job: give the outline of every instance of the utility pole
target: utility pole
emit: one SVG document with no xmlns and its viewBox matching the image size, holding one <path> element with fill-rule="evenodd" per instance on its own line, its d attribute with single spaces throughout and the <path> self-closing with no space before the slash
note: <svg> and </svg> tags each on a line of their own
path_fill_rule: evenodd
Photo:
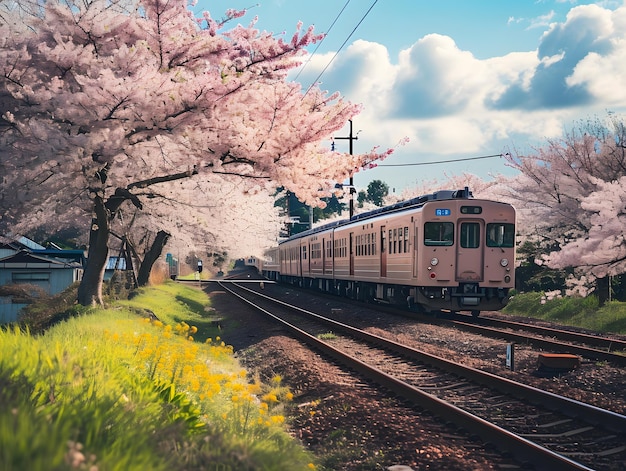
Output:
<svg viewBox="0 0 626 471">
<path fill-rule="evenodd" d="M 358 140 L 358 136 L 353 136 L 353 124 L 352 120 L 349 120 L 349 136 L 343 137 L 334 137 L 334 139 L 344 140 L 349 140 L 349 154 L 353 156 L 353 141 Z M 350 191 L 349 210 L 350 218 L 352 218 L 354 214 L 354 194 L 356 191 L 354 187 L 353 176 L 353 172 L 350 173 L 349 184 Z"/>
</svg>

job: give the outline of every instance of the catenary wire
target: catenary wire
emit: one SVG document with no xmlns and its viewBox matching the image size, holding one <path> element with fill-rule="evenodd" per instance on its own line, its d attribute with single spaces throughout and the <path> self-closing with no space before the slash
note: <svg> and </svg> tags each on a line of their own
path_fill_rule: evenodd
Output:
<svg viewBox="0 0 626 471">
<path fill-rule="evenodd" d="M 412 166 L 428 165 L 441 164 L 455 162 L 476 160 L 483 159 L 499 157 L 503 157 L 510 154 L 497 154 L 475 157 L 464 158 L 447 160 L 443 161 L 429 162 L 409 163 L 403 164 L 379 164 L 375 167 L 389 167 Z"/>
<path fill-rule="evenodd" d="M 295 82 L 299 77 L 302 72 L 306 67 L 314 56 L 326 37 L 331 31 L 333 27 L 340 17 L 350 2 L 352 0 L 347 0 L 340 12 L 337 15 L 330 26 L 325 34 L 324 38 L 318 43 L 312 53 L 308 57 L 305 63 L 300 69 L 294 78 Z"/>
<path fill-rule="evenodd" d="M 379 0 L 375 0 L 345 40 L 328 63 L 308 88 L 304 94 L 303 99 L 313 87 L 318 82 L 321 77 L 326 71 L 331 64 L 355 32 L 371 11 L 378 1 Z"/>
</svg>

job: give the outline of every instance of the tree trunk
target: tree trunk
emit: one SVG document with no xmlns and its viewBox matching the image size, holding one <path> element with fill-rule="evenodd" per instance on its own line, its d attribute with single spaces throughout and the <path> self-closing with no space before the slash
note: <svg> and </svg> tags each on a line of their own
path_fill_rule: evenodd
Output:
<svg viewBox="0 0 626 471">
<path fill-rule="evenodd" d="M 163 249 L 171 235 L 161 229 L 157 234 L 150 248 L 144 257 L 139 269 L 137 280 L 138 286 L 146 286 L 148 283 L 151 270 L 154 264 L 162 254 Z"/>
<path fill-rule="evenodd" d="M 596 291 L 600 306 L 603 306 L 609 299 L 609 293 L 610 287 L 609 278 L 610 277 L 606 276 L 602 278 L 597 278 L 596 283 Z"/>
<path fill-rule="evenodd" d="M 90 234 L 89 247 L 87 261 L 84 273 L 78 291 L 78 303 L 84 306 L 90 306 L 103 305 L 102 294 L 103 279 L 109 252 L 108 246 L 109 234 L 110 230 L 109 225 L 108 212 L 102 200 L 99 197 L 94 200 L 94 209 L 96 217 L 93 219 Z"/>
</svg>

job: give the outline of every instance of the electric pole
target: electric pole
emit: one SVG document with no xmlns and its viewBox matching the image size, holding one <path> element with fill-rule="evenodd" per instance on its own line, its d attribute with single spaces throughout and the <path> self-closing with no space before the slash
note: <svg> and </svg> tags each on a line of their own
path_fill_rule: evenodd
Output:
<svg viewBox="0 0 626 471">
<path fill-rule="evenodd" d="M 353 156 L 353 141 L 358 140 L 358 136 L 353 136 L 353 124 L 352 120 L 349 120 L 349 136 L 343 137 L 335 137 L 332 139 L 345 140 L 349 140 L 349 154 Z M 356 191 L 354 187 L 353 177 L 353 173 L 351 171 L 349 179 L 349 187 L 350 195 L 349 206 L 349 210 L 350 218 L 352 218 L 354 214 L 354 195 Z"/>
</svg>

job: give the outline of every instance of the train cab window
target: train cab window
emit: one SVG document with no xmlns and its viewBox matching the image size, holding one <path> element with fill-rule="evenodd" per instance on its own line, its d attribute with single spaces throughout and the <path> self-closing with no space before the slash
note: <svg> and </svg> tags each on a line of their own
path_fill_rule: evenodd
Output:
<svg viewBox="0 0 626 471">
<path fill-rule="evenodd" d="M 461 224 L 460 231 L 460 241 L 461 247 L 466 248 L 478 248 L 480 245 L 480 225 L 474 222 L 470 223 L 466 222 Z"/>
<path fill-rule="evenodd" d="M 510 248 L 514 246 L 515 236 L 515 229 L 514 224 L 508 223 L 489 223 L 487 226 L 487 247 L 505 247 Z"/>
<path fill-rule="evenodd" d="M 424 226 L 424 244 L 427 246 L 449 246 L 453 245 L 454 235 L 454 227 L 452 222 L 426 222 Z"/>
</svg>

